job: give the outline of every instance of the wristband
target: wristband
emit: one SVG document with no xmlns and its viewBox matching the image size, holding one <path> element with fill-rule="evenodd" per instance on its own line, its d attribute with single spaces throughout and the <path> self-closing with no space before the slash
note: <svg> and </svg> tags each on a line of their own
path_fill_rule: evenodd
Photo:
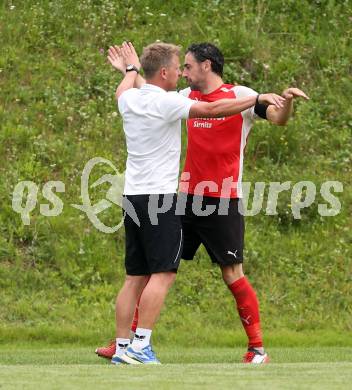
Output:
<svg viewBox="0 0 352 390">
<path fill-rule="evenodd" d="M 258 94 L 256 100 L 256 102 L 254 106 L 254 113 L 260 117 L 264 119 L 267 119 L 266 110 L 267 112 L 268 105 L 261 103 L 259 103 L 259 98 L 260 94 Z"/>
</svg>

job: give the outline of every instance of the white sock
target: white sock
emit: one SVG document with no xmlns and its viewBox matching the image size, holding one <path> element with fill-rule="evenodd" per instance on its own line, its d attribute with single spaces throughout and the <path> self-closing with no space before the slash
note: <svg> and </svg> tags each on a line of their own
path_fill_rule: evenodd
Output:
<svg viewBox="0 0 352 390">
<path fill-rule="evenodd" d="M 121 356 L 122 355 L 126 352 L 126 350 L 130 343 L 130 341 L 129 339 L 121 338 L 116 338 L 116 350 L 115 355 Z"/>
<path fill-rule="evenodd" d="M 152 332 L 152 329 L 138 328 L 137 327 L 134 338 L 132 342 L 132 348 L 137 349 L 142 349 L 150 344 L 150 340 Z"/>
</svg>

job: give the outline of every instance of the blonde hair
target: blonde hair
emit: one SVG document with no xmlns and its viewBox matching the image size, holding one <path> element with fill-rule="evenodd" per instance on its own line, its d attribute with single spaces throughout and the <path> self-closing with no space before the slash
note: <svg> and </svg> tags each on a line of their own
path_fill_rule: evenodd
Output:
<svg viewBox="0 0 352 390">
<path fill-rule="evenodd" d="M 179 56 L 180 52 L 180 47 L 175 45 L 159 42 L 161 43 L 154 43 L 147 46 L 143 49 L 142 55 L 140 59 L 144 74 L 147 79 L 152 78 L 161 67 L 165 67 L 169 66 L 172 60 L 173 55 Z"/>
</svg>

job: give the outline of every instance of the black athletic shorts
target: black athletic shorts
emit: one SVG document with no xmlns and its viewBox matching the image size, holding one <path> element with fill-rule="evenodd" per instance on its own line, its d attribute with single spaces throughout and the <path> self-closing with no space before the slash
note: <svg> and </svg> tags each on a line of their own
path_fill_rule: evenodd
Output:
<svg viewBox="0 0 352 390">
<path fill-rule="evenodd" d="M 125 266 L 127 275 L 148 275 L 161 272 L 177 272 L 182 252 L 183 236 L 180 216 L 175 215 L 176 201 L 177 199 L 176 194 L 164 194 L 162 195 L 125 195 L 123 200 L 124 204 L 125 216 L 124 222 L 125 228 Z M 163 204 L 164 209 L 168 211 L 163 212 Z"/>
<path fill-rule="evenodd" d="M 192 260 L 201 243 L 204 245 L 212 261 L 221 265 L 230 265 L 243 262 L 244 233 L 245 229 L 244 218 L 238 209 L 241 199 L 224 199 L 219 214 L 219 206 L 221 198 L 209 197 L 202 197 L 189 194 L 180 193 L 179 197 L 186 197 L 186 204 L 185 215 L 181 217 L 184 236 L 184 240 L 182 258 L 186 260 Z M 200 216 L 195 201 L 197 201 L 200 210 L 205 210 L 207 206 L 215 208 L 214 212 L 207 216 Z"/>
</svg>

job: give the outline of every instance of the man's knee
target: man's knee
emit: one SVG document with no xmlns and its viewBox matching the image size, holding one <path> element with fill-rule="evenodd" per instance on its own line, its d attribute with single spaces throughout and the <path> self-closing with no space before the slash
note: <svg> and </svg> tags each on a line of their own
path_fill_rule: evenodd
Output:
<svg viewBox="0 0 352 390">
<path fill-rule="evenodd" d="M 158 273 L 152 274 L 151 279 L 155 283 L 161 284 L 159 285 L 161 286 L 165 286 L 166 288 L 170 288 L 174 282 L 176 277 L 176 273 L 174 272 L 162 272 Z"/>
<path fill-rule="evenodd" d="M 227 266 L 223 266 L 221 267 L 222 275 L 223 279 L 226 284 L 229 285 L 233 283 L 237 280 L 244 276 L 242 265 L 243 264 L 234 264 L 232 265 Z"/>
<path fill-rule="evenodd" d="M 148 281 L 149 277 L 144 275 L 139 276 L 130 275 L 126 275 L 125 281 L 124 283 L 127 287 L 138 291 L 139 290 L 144 288 Z"/>
</svg>

